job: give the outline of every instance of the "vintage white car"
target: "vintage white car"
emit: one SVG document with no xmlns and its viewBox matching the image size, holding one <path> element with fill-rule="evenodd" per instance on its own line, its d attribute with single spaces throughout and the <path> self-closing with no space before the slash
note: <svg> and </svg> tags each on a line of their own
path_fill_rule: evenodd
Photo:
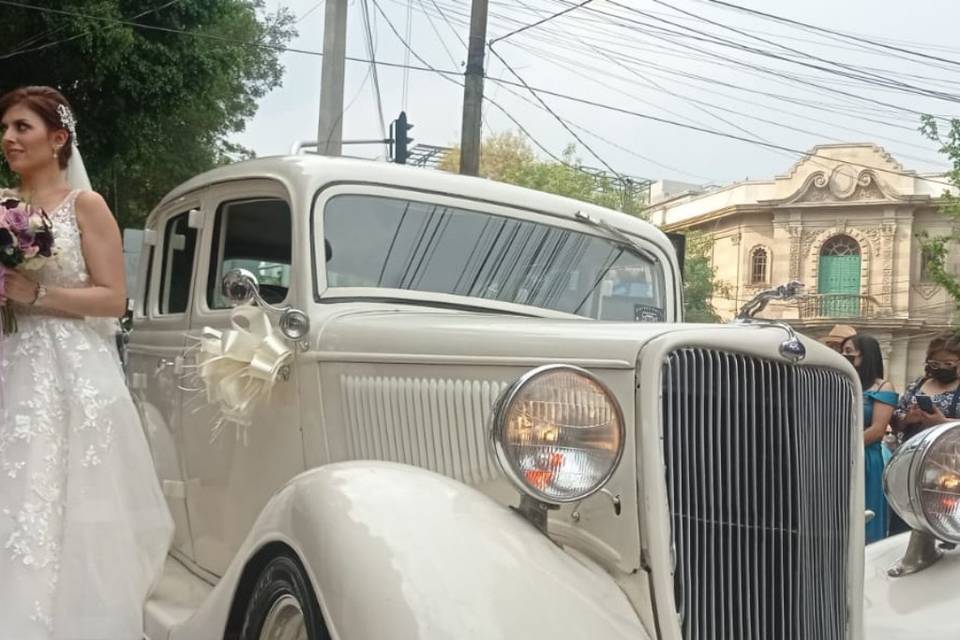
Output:
<svg viewBox="0 0 960 640">
<path fill-rule="evenodd" d="M 200 175 L 172 191 L 149 216 L 144 235 L 127 372 L 177 528 L 166 571 L 144 612 L 148 640 L 271 639 L 769 639 L 960 638 L 960 553 L 936 545 L 960 540 L 958 425 L 948 425 L 902 447 L 887 473 L 890 497 L 918 532 L 884 541 L 865 550 L 860 386 L 845 359 L 784 326 L 746 318 L 729 325 L 682 325 L 681 268 L 668 237 L 644 221 L 580 202 L 475 178 L 355 160 L 294 156 L 248 161 Z M 229 337 L 255 342 L 230 370 L 258 383 L 238 391 L 230 374 L 207 375 L 200 346 Z"/>
</svg>

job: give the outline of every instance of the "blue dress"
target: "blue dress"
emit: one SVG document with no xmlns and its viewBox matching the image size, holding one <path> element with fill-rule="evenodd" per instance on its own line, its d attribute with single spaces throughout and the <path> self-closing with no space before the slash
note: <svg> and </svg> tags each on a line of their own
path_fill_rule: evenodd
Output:
<svg viewBox="0 0 960 640">
<path fill-rule="evenodd" d="M 864 456 L 865 480 L 865 507 L 874 513 L 874 517 L 866 526 L 866 543 L 874 542 L 886 537 L 888 529 L 888 508 L 882 485 L 882 479 L 884 466 L 883 449 L 883 443 L 878 441 L 865 447 Z M 864 429 L 868 428 L 872 422 L 874 403 L 878 402 L 896 407 L 899 400 L 898 394 L 893 391 L 875 391 L 864 391 Z"/>
</svg>

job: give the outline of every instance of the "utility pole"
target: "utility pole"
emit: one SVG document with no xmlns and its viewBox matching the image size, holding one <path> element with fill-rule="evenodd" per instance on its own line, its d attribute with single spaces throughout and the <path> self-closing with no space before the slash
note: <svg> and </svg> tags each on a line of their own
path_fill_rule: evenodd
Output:
<svg viewBox="0 0 960 640">
<path fill-rule="evenodd" d="M 484 58 L 486 43 L 486 34 L 488 7 L 488 0 L 472 0 L 471 23 L 464 89 L 461 143 L 460 174 L 477 176 L 479 172 L 481 139 L 481 123 L 483 96 Z"/>
<path fill-rule="evenodd" d="M 326 0 L 325 15 L 320 105 L 317 140 L 317 152 L 322 155 L 335 156 L 341 155 L 342 145 L 342 120 L 344 101 L 345 55 L 346 46 L 347 0 Z"/>
</svg>

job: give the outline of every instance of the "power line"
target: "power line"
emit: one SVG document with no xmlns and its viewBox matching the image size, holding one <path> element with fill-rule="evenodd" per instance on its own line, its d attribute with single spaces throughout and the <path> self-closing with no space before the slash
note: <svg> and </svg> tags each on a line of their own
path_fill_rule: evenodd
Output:
<svg viewBox="0 0 960 640">
<path fill-rule="evenodd" d="M 424 4 L 424 0 L 418 0 L 421 7 L 422 12 L 427 19 L 430 26 L 454 67 L 458 66 L 458 62 L 447 45 L 433 21 Z"/>
<path fill-rule="evenodd" d="M 650 78 L 635 71 L 614 58 L 610 58 L 611 62 L 623 67 L 626 71 L 665 94 L 671 95 L 694 105 L 702 105 L 704 109 L 717 110 L 785 129 L 814 136 L 822 136 L 822 133 L 796 127 L 786 124 L 782 121 L 772 120 L 738 110 L 724 107 L 720 105 L 699 100 L 670 90 L 655 82 Z M 646 101 L 602 82 L 592 75 L 588 75 L 561 63 L 560 60 L 571 61 L 561 55 L 552 52 L 548 55 L 534 47 L 510 43 L 514 46 L 526 51 L 542 55 L 548 62 L 575 74 L 597 83 L 612 91 L 616 91 L 641 102 Z M 890 141 L 894 143 L 928 151 L 928 147 L 855 129 L 824 120 L 817 119 L 801 114 L 785 112 L 781 108 L 754 104 L 754 106 L 775 110 L 782 115 L 786 114 L 821 124 Z M 583 71 L 611 77 L 617 80 L 626 81 L 627 79 L 603 69 L 581 64 Z M 767 141 L 754 133 L 739 127 L 735 124 L 714 114 L 709 114 L 727 124 L 759 139 Z M 935 161 L 899 152 L 898 156 L 929 164 Z M 718 92 L 712 93 L 737 100 L 741 99 Z M 668 113 L 674 113 L 661 107 L 654 105 Z"/>
<path fill-rule="evenodd" d="M 721 0 L 704 0 L 708 2 L 742 12 L 760 16 L 767 19 L 807 29 L 830 34 L 842 38 L 889 50 L 895 51 L 917 57 L 941 62 L 953 65 L 960 66 L 960 62 L 951 59 L 930 55 L 915 51 L 866 39 L 861 37 L 822 27 L 753 9 Z"/>
<path fill-rule="evenodd" d="M 780 43 L 748 33 L 744 31 L 685 10 L 668 3 L 664 0 L 651 0 L 656 3 L 669 8 L 677 12 L 694 18 L 707 23 L 762 42 L 803 57 L 851 71 L 856 74 L 866 74 L 893 88 L 913 92 L 919 92 L 925 95 L 950 101 L 956 101 L 958 96 L 929 90 L 887 78 L 855 66 L 826 59 Z M 832 73 L 832 70 L 823 68 L 816 65 L 810 65 L 778 56 L 772 57 Z M 862 76 L 857 76 L 862 82 L 867 80 Z M 773 55 L 763 51 L 761 55 Z"/>
<path fill-rule="evenodd" d="M 547 89 L 533 87 L 506 80 L 491 79 L 492 81 L 515 86 L 520 86 L 544 95 L 549 95 L 570 101 L 643 119 L 710 134 L 773 149 L 777 149 L 806 157 L 825 157 L 818 154 L 796 149 L 782 145 L 766 142 L 699 126 L 687 124 L 664 118 L 612 105 L 608 105 L 597 101 L 578 97 Z M 954 186 L 950 183 L 910 173 L 881 167 L 875 167 L 854 162 L 846 162 L 849 164 L 890 174 L 909 177 L 949 187 Z"/>
<path fill-rule="evenodd" d="M 298 24 L 304 20 L 312 14 L 325 3 L 325 0 L 321 0 L 318 2 L 309 9 L 302 14 L 295 20 L 294 24 Z"/>
<path fill-rule="evenodd" d="M 570 164 L 564 159 L 551 152 L 546 146 L 541 143 L 506 109 L 490 98 L 484 96 L 484 100 L 496 107 L 509 119 L 513 122 L 528 139 L 556 162 L 569 168 L 586 174 L 596 178 L 596 175 L 579 166 Z M 457 73 L 443 72 L 431 65 L 415 51 L 409 43 L 400 36 L 399 32 L 376 0 L 372 0 L 375 8 L 379 11 L 390 29 L 401 43 L 420 63 L 425 65 L 430 69 L 461 88 L 462 83 L 446 76 L 448 75 L 461 75 Z M 628 182 L 623 176 L 607 165 L 622 183 Z M 497 56 L 505 66 L 509 67 L 501 57 Z M 598 157 L 602 163 L 604 161 Z"/>
<path fill-rule="evenodd" d="M 703 127 L 683 123 L 592 100 L 502 79 L 487 77 L 494 82 L 519 87 L 542 94 L 634 117 L 773 149 L 777 149 L 805 157 L 817 157 L 833 159 L 813 153 Z M 234 45 L 261 48 L 283 52 L 290 52 L 323 57 L 321 52 L 257 42 L 246 42 L 212 34 L 144 24 L 126 20 L 93 16 L 74 11 L 41 7 L 12 0 L 0 0 L 0 5 L 13 6 L 38 11 L 68 15 L 112 23 L 126 24 L 135 27 L 196 37 Z M 462 75 L 457 71 L 444 71 L 432 66 L 410 49 L 413 54 L 423 66 L 396 63 L 346 56 L 345 60 L 395 68 L 434 72 L 444 77 Z M 853 162 L 848 164 L 889 174 L 903 176 L 949 187 L 954 186 L 947 182 L 909 172 L 900 171 Z M 375 6 L 399 38 L 399 34 L 385 15 L 377 2 L 373 0 Z"/>
<path fill-rule="evenodd" d="M 524 26 L 492 40 L 488 44 L 489 47 L 500 41 L 530 29 L 532 29 L 573 11 L 588 4 L 594 0 L 584 0 L 578 4 L 546 17 L 533 23 Z"/>
<path fill-rule="evenodd" d="M 376 48 L 371 26 L 369 8 L 367 0 L 362 0 L 361 4 L 363 23 L 368 53 L 371 61 L 369 71 L 372 77 L 374 94 L 377 107 L 377 113 L 381 136 L 385 140 L 387 137 L 386 127 L 383 112 L 383 105 L 376 61 Z"/>
<path fill-rule="evenodd" d="M 12 58 L 21 55 L 32 53 L 56 46 L 85 36 L 91 34 L 94 30 L 87 30 L 69 37 L 47 43 L 29 48 L 22 48 L 28 43 L 36 42 L 45 35 L 52 35 L 58 32 L 66 29 L 66 25 L 59 28 L 45 32 L 28 39 L 10 51 L 0 57 L 0 61 Z M 171 0 L 159 6 L 141 12 L 130 17 L 129 20 L 137 20 L 151 14 L 156 13 L 182 1 L 183 0 Z"/>
<path fill-rule="evenodd" d="M 401 103 L 403 111 L 407 109 L 408 99 L 409 75 L 409 69 L 405 69 L 403 75 L 401 98 Z M 412 13 L 413 9 L 412 0 L 407 0 L 407 7 L 405 33 L 405 40 L 409 42 L 412 38 Z M 410 52 L 408 48 L 404 55 L 404 64 L 409 66 L 410 58 Z"/>
<path fill-rule="evenodd" d="M 554 112 L 538 93 L 532 90 L 529 86 L 512 66 L 497 52 L 492 43 L 487 46 L 491 52 L 519 81 L 533 96 L 543 107 L 551 115 L 592 155 L 605 167 L 622 181 L 622 176 L 580 137 L 558 114 Z"/>
<path fill-rule="evenodd" d="M 766 74 L 787 79 L 794 82 L 847 97 L 859 101 L 876 104 L 899 111 L 919 115 L 923 114 L 907 107 L 827 86 L 797 77 L 784 72 L 760 66 L 689 45 L 680 45 L 692 50 L 715 56 L 741 66 Z M 604 12 L 589 6 L 588 11 L 651 29 L 647 33 L 654 38 L 676 43 L 664 34 L 672 35 L 677 37 L 715 44 L 753 53 L 788 60 L 781 56 L 750 47 L 714 36 L 702 37 L 672 30 L 635 19 L 616 14 Z M 614 0 L 608 0 L 608 3 L 645 16 L 643 11 L 629 7 L 625 7 Z M 675 23 L 654 16 L 654 20 L 677 26 Z M 697 33 L 704 33 L 679 24 L 680 28 Z"/>
<path fill-rule="evenodd" d="M 857 106 L 847 105 L 841 107 L 820 103 L 814 103 L 797 98 L 753 90 L 753 94 L 790 102 L 802 106 L 835 112 L 846 117 L 852 117 L 846 110 L 855 109 L 860 112 L 868 108 L 864 105 Z M 666 40 L 666 44 L 650 51 L 655 54 L 670 52 L 682 57 L 708 61 L 713 64 L 735 68 L 752 68 L 756 65 L 747 65 L 740 61 L 736 65 L 723 63 L 730 58 L 717 59 L 713 55 L 690 53 L 690 46 L 684 45 L 686 52 L 679 53 L 670 46 L 675 43 L 671 40 Z M 593 45 L 593 49 L 605 51 L 608 58 L 615 58 L 622 66 L 626 61 L 637 65 L 663 69 L 668 69 L 652 63 L 648 59 L 641 60 L 619 51 L 611 51 L 602 46 Z M 702 76 L 697 76 L 676 68 L 669 68 L 672 81 L 677 76 L 689 77 L 700 82 L 718 82 L 742 91 L 752 91 L 743 83 L 734 85 Z M 582 11 L 572 19 L 580 23 L 601 24 L 600 19 Z M 858 118 L 897 128 L 916 131 L 915 125 L 908 127 L 895 124 L 860 114 Z M 622 41 L 616 36 L 611 36 L 608 31 L 597 32 L 596 37 L 606 43 Z M 635 42 L 635 28 L 630 27 L 634 30 L 629 33 L 631 51 L 645 48 Z M 492 11 L 491 20 L 513 22 L 513 17 L 504 17 Z M 787 80 L 796 81 L 795 77 L 776 72 L 775 79 L 779 81 Z M 627 27 L 617 22 L 608 21 L 602 23 L 616 28 Z M 555 36 L 545 42 L 553 48 L 558 44 Z M 594 33 L 591 27 L 586 27 L 577 33 Z M 528 33 L 527 35 L 539 40 L 544 40 L 539 35 Z M 771 72 L 774 70 L 763 68 L 764 72 Z M 434 0 L 434 6 L 439 9 L 439 4 Z M 527 11 L 534 12 L 524 5 Z M 569 43 L 564 39 L 564 45 Z"/>
</svg>

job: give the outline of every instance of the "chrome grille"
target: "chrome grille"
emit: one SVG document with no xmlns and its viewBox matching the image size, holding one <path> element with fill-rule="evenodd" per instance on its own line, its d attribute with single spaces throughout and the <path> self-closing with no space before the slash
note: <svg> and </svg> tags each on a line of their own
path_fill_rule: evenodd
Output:
<svg viewBox="0 0 960 640">
<path fill-rule="evenodd" d="M 736 354 L 704 349 L 681 349 L 670 353 L 662 370 L 664 445 L 674 567 L 674 598 L 684 639 L 840 639 L 845 637 L 848 611 L 846 596 L 851 466 L 852 385 L 846 378 L 828 369 L 793 366 Z"/>
</svg>

